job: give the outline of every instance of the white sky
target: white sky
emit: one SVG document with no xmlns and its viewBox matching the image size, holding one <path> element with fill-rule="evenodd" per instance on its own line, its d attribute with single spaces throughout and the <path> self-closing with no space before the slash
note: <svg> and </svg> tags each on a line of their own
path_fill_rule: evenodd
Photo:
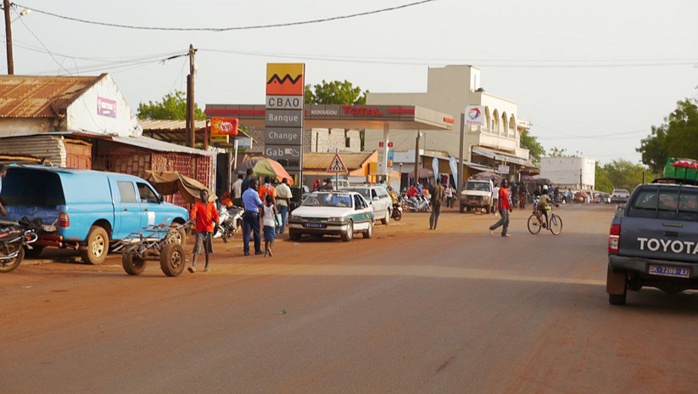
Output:
<svg viewBox="0 0 698 394">
<path fill-rule="evenodd" d="M 304 21 L 348 15 L 410 4 L 421 0 L 259 0 L 237 1 L 123 0 L 110 2 L 89 0 L 18 0 L 18 12 L 27 7 L 37 10 L 13 22 L 15 75 L 96 75 L 110 72 L 134 111 L 140 102 L 157 101 L 174 89 L 186 91 L 187 57 L 182 57 L 162 63 L 162 59 L 187 52 L 190 42 L 197 48 L 196 102 L 203 109 L 206 104 L 260 104 L 264 103 L 266 62 L 305 62 L 307 84 L 343 79 L 372 92 L 426 92 L 427 68 L 455 64 L 472 64 L 481 67 L 482 86 L 490 93 L 518 102 L 520 117 L 533 122 L 532 133 L 548 151 L 554 147 L 607 163 L 618 158 L 640 163 L 639 142 L 650 134 L 650 126 L 659 126 L 680 100 L 698 95 L 698 0 L 593 0 L 577 2 L 554 0 L 493 0 L 489 1 L 437 0 L 385 13 L 300 26 L 211 32 L 141 30 L 93 25 L 46 15 L 42 11 L 67 17 L 120 25 L 175 28 L 240 27 Z M 6 72 L 6 56 L 1 56 L 0 72 Z"/>
</svg>

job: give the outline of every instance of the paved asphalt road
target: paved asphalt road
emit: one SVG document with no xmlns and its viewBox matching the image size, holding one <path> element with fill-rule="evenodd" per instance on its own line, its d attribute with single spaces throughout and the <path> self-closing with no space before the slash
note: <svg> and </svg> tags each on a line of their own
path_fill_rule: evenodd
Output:
<svg viewBox="0 0 698 394">
<path fill-rule="evenodd" d="M 338 239 L 290 241 L 284 237 L 277 241 L 274 258 L 243 257 L 239 238 L 226 245 L 217 239 L 211 272 L 164 277 L 157 263 L 150 263 L 143 276 L 126 276 L 115 254 L 102 267 L 71 262 L 64 252 L 29 261 L 14 272 L 0 276 L 0 393 L 174 393 L 197 392 L 250 393 L 555 393 L 696 392 L 694 367 L 698 346 L 695 336 L 698 299 L 692 292 L 671 296 L 652 289 L 629 293 L 627 307 L 609 306 L 605 289 L 607 231 L 614 208 L 610 205 L 560 206 L 565 229 L 559 237 L 546 232 L 533 237 L 526 229 L 527 210 L 513 212 L 509 239 L 490 235 L 486 229 L 497 217 L 446 210 L 436 231 L 428 230 L 428 214 L 408 213 L 402 221 L 376 227 L 373 240 L 359 237 L 347 244 Z"/>
</svg>

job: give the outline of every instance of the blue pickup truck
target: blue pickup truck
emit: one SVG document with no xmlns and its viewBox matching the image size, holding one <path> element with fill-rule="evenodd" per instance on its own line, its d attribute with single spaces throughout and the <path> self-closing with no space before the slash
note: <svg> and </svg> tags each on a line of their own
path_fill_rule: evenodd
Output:
<svg viewBox="0 0 698 394">
<path fill-rule="evenodd" d="M 609 296 L 609 302 L 614 305 L 626 304 L 627 290 L 639 290 L 645 286 L 657 288 L 669 293 L 676 293 L 689 289 L 698 289 L 698 186 L 688 185 L 686 181 L 666 180 L 653 183 L 640 185 L 634 190 L 625 206 L 619 206 L 612 221 L 608 243 L 608 265 L 606 289 Z"/>
<path fill-rule="evenodd" d="M 41 234 L 39 240 L 33 244 L 32 254 L 38 255 L 44 247 L 76 248 L 80 253 L 83 261 L 90 264 L 101 264 L 105 260 L 111 244 L 146 226 L 164 223 L 171 226 L 182 224 L 189 218 L 186 209 L 163 201 L 161 197 L 147 181 L 133 175 L 94 171 L 30 165 L 12 165 L 8 170 L 0 196 L 4 200 L 8 213 L 7 219 L 17 220 L 24 216 L 31 218 L 40 217 L 44 224 L 55 224 L 57 232 Z M 184 243 L 187 237 L 183 229 L 175 233 L 175 242 Z"/>
</svg>

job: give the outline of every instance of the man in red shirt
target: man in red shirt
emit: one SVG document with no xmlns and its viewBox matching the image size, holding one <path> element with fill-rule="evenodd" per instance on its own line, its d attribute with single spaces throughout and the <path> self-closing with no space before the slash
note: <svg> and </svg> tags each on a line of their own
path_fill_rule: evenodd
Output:
<svg viewBox="0 0 698 394">
<path fill-rule="evenodd" d="M 187 269 L 192 273 L 196 273 L 195 265 L 197 260 L 197 256 L 202 253 L 202 248 L 205 252 L 205 272 L 209 272 L 209 254 L 213 253 L 212 242 L 212 236 L 215 228 L 219 220 L 219 215 L 214 203 L 209 201 L 209 193 L 206 189 L 200 191 L 200 200 L 195 203 L 190 215 L 191 220 L 195 223 L 196 238 L 193 253 L 192 265 Z"/>
<path fill-rule="evenodd" d="M 494 230 L 500 226 L 503 226 L 501 236 L 504 237 L 509 237 L 508 231 L 509 219 L 509 214 L 512 210 L 511 204 L 509 199 L 508 186 L 508 182 L 505 178 L 501 183 L 499 190 L 498 197 L 497 208 L 500 214 L 500 220 L 496 223 L 488 228 L 491 235 L 494 235 Z"/>
</svg>

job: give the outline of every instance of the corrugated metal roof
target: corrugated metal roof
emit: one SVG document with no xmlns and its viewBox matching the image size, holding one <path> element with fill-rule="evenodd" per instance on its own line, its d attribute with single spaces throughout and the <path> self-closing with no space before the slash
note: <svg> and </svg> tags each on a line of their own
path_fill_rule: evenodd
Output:
<svg viewBox="0 0 698 394">
<path fill-rule="evenodd" d="M 103 74 L 99 76 L 82 77 L 64 76 L 34 76 L 0 75 L 0 118 L 35 118 L 54 117 L 60 114 L 64 114 L 67 107 L 86 90 L 108 74 Z"/>
<path fill-rule="evenodd" d="M 168 142 L 184 145 L 186 144 L 186 120 L 158 120 L 147 119 L 143 120 L 138 120 L 143 130 L 143 135 L 155 139 Z M 195 143 L 203 143 L 207 120 L 197 120 L 195 123 Z M 246 137 L 250 136 L 240 130 L 240 135 Z"/>
</svg>

